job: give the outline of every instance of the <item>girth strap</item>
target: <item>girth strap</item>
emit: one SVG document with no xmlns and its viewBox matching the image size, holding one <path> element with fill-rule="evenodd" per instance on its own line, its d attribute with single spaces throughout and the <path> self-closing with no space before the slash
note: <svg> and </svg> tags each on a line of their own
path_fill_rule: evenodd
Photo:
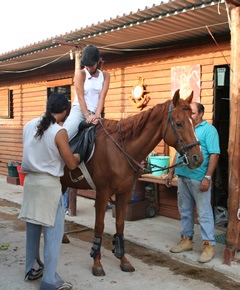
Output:
<svg viewBox="0 0 240 290">
<path fill-rule="evenodd" d="M 72 182 L 76 182 L 80 181 L 85 178 L 86 180 L 93 190 L 96 190 L 96 187 L 87 169 L 84 161 L 82 161 L 78 166 L 79 170 L 80 169 L 82 173 L 82 175 L 76 177 L 76 175 L 75 177 L 71 171 L 69 171 L 69 173 L 70 177 L 72 181 Z"/>
<path fill-rule="evenodd" d="M 78 166 L 81 170 L 88 183 L 92 188 L 94 190 L 96 190 L 96 187 L 86 167 L 85 162 L 81 162 Z"/>
</svg>

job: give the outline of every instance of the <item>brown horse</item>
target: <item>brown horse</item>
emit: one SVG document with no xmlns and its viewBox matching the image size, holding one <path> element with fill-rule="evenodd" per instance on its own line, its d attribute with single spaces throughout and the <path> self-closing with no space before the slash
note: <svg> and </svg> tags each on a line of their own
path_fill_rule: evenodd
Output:
<svg viewBox="0 0 240 290">
<path fill-rule="evenodd" d="M 115 194 L 116 200 L 116 232 L 113 243 L 115 244 L 114 255 L 120 259 L 120 266 L 123 271 L 127 272 L 131 272 L 135 270 L 127 259 L 124 254 L 124 223 L 127 204 L 130 199 L 133 185 L 136 181 L 136 174 L 141 168 L 140 164 L 157 145 L 163 139 L 169 145 L 173 147 L 182 155 L 188 167 L 194 169 L 201 165 L 203 158 L 200 147 L 195 135 L 194 130 L 193 121 L 191 117 L 191 109 L 189 105 L 192 101 L 193 93 L 185 100 L 179 98 L 179 89 L 175 94 L 172 100 L 167 101 L 163 104 L 159 104 L 148 110 L 119 121 L 102 119 L 97 128 L 98 132 L 95 142 L 95 150 L 91 159 L 87 162 L 86 166 L 96 187 L 94 240 L 91 252 L 91 256 L 94 260 L 92 271 L 93 275 L 97 276 L 101 276 L 105 275 L 101 262 L 101 244 L 104 227 L 104 220 L 107 204 L 111 196 Z M 62 179 L 63 191 L 68 187 L 82 189 L 91 189 L 85 179 L 75 183 L 71 180 L 69 170 L 65 167 L 65 173 Z M 72 174 L 79 176 L 81 171 L 77 168 Z"/>
</svg>

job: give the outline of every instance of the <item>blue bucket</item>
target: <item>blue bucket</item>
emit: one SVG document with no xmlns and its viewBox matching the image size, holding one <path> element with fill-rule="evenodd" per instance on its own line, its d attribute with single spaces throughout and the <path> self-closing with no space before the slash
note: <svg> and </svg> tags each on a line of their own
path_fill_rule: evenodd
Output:
<svg viewBox="0 0 240 290">
<path fill-rule="evenodd" d="M 159 176 L 163 174 L 167 173 L 168 169 L 165 170 L 161 169 L 162 168 L 168 167 L 169 165 L 170 156 L 150 156 L 148 160 L 151 165 L 155 165 L 160 167 L 158 171 L 158 167 L 150 166 L 149 167 L 151 168 L 153 176 Z"/>
</svg>

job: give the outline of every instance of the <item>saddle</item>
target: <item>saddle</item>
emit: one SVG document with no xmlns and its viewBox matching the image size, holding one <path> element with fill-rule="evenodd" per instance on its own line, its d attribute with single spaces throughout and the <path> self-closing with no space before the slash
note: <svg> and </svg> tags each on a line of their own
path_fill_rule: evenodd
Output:
<svg viewBox="0 0 240 290">
<path fill-rule="evenodd" d="M 97 126 L 90 123 L 85 122 L 87 121 L 82 121 L 79 126 L 78 128 L 78 132 L 69 143 L 72 152 L 74 153 L 78 153 L 80 154 L 81 162 L 83 161 L 86 163 L 89 159 L 94 148 L 96 133 L 97 135 Z"/>
</svg>

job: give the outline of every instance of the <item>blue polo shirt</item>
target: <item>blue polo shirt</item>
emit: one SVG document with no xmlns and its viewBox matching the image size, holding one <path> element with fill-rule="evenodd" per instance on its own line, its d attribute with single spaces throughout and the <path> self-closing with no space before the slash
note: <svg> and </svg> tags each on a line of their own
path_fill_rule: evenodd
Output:
<svg viewBox="0 0 240 290">
<path fill-rule="evenodd" d="M 204 159 L 204 160 L 201 166 L 195 169 L 190 169 L 185 164 L 175 168 L 175 174 L 192 179 L 201 181 L 204 177 L 206 174 L 208 168 L 209 158 L 211 154 L 220 154 L 219 137 L 218 133 L 215 127 L 204 120 L 203 120 L 199 126 L 195 127 L 195 132 L 198 139 L 200 143 Z M 181 161 L 178 156 L 177 162 Z"/>
</svg>

